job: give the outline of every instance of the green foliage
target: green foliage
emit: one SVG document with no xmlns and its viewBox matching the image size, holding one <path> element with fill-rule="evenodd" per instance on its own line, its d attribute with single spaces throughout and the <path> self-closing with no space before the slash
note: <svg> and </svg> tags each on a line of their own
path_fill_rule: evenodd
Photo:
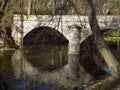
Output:
<svg viewBox="0 0 120 90">
<path fill-rule="evenodd" d="M 120 37 L 106 37 L 103 39 L 109 42 L 113 42 L 120 41 Z"/>
<path fill-rule="evenodd" d="M 105 32 L 104 31 L 104 36 L 107 36 L 118 37 L 120 36 L 120 33 L 117 32 L 117 30 L 110 30 Z"/>
<path fill-rule="evenodd" d="M 5 11 L 3 16 L 1 20 L 2 25 L 3 24 L 7 24 L 11 25 L 12 24 L 13 12 L 12 10 L 8 11 Z"/>
<path fill-rule="evenodd" d="M 105 40 L 110 42 L 115 41 L 120 41 L 120 32 L 119 34 L 117 30 L 110 30 L 105 32 L 104 31 L 103 36 Z"/>
</svg>

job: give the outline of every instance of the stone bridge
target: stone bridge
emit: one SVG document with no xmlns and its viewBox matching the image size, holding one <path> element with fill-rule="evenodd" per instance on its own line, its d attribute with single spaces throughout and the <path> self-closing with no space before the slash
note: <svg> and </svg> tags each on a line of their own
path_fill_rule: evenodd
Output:
<svg viewBox="0 0 120 90">
<path fill-rule="evenodd" d="M 87 16 L 68 15 L 64 15 L 60 16 L 60 15 L 55 16 L 49 15 L 33 15 L 25 16 L 25 15 L 21 17 L 20 15 L 14 15 L 13 20 L 13 26 L 12 35 L 16 43 L 20 46 L 23 39 L 29 32 L 36 28 L 41 27 L 50 27 L 55 29 L 59 32 L 63 34 L 69 42 L 69 45 L 68 43 L 70 53 L 78 53 L 79 51 L 79 47 L 81 42 L 92 33 L 89 25 L 88 18 Z M 106 29 L 120 29 L 120 16 L 97 16 L 99 27 L 100 25 L 101 30 Z M 23 27 L 20 26 L 24 25 L 23 26 Z"/>
</svg>

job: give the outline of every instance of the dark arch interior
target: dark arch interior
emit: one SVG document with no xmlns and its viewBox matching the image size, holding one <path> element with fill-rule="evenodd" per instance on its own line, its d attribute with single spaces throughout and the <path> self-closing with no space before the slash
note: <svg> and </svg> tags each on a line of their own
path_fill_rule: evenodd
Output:
<svg viewBox="0 0 120 90">
<path fill-rule="evenodd" d="M 68 44 L 68 40 L 58 31 L 52 28 L 48 27 L 38 27 L 40 28 L 36 28 L 29 32 L 23 39 L 23 45 L 26 46 L 34 47 L 38 47 L 42 45 L 67 45 Z"/>
</svg>

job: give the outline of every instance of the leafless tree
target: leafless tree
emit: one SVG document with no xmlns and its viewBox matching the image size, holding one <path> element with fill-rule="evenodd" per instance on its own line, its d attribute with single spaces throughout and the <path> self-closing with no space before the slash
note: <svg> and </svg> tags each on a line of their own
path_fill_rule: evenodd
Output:
<svg viewBox="0 0 120 90">
<path fill-rule="evenodd" d="M 97 21 L 95 9 L 93 4 L 92 0 L 86 0 L 87 4 L 89 7 L 88 18 L 89 16 L 89 23 L 93 33 L 94 37 L 95 44 L 96 44 L 99 51 L 103 57 L 109 68 L 112 74 L 112 75 L 116 75 L 118 73 L 118 69 L 119 63 L 114 56 L 107 45 L 106 44 L 100 33 L 100 28 Z"/>
</svg>

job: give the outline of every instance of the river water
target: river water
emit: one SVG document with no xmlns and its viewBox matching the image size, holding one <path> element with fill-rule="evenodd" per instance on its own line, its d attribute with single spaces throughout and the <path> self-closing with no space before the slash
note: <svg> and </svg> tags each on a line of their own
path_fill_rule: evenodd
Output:
<svg viewBox="0 0 120 90">
<path fill-rule="evenodd" d="M 90 66 L 90 65 L 88 62 L 80 63 L 80 56 L 78 55 L 69 55 L 68 52 L 68 47 L 66 46 L 43 46 L 40 48 L 28 48 L 24 49 L 0 51 L 0 90 L 71 90 L 75 90 L 70 88 L 78 88 L 77 85 L 80 88 L 84 86 L 86 86 L 94 82 L 95 79 L 93 75 L 94 69 L 97 67 L 93 68 L 91 69 L 93 69 L 91 73 L 89 71 L 91 70 L 89 67 L 87 71 L 84 65 L 89 65 L 90 67 L 94 67 L 95 65 L 94 66 Z M 103 75 L 105 70 L 101 71 L 99 70 Z"/>
</svg>

